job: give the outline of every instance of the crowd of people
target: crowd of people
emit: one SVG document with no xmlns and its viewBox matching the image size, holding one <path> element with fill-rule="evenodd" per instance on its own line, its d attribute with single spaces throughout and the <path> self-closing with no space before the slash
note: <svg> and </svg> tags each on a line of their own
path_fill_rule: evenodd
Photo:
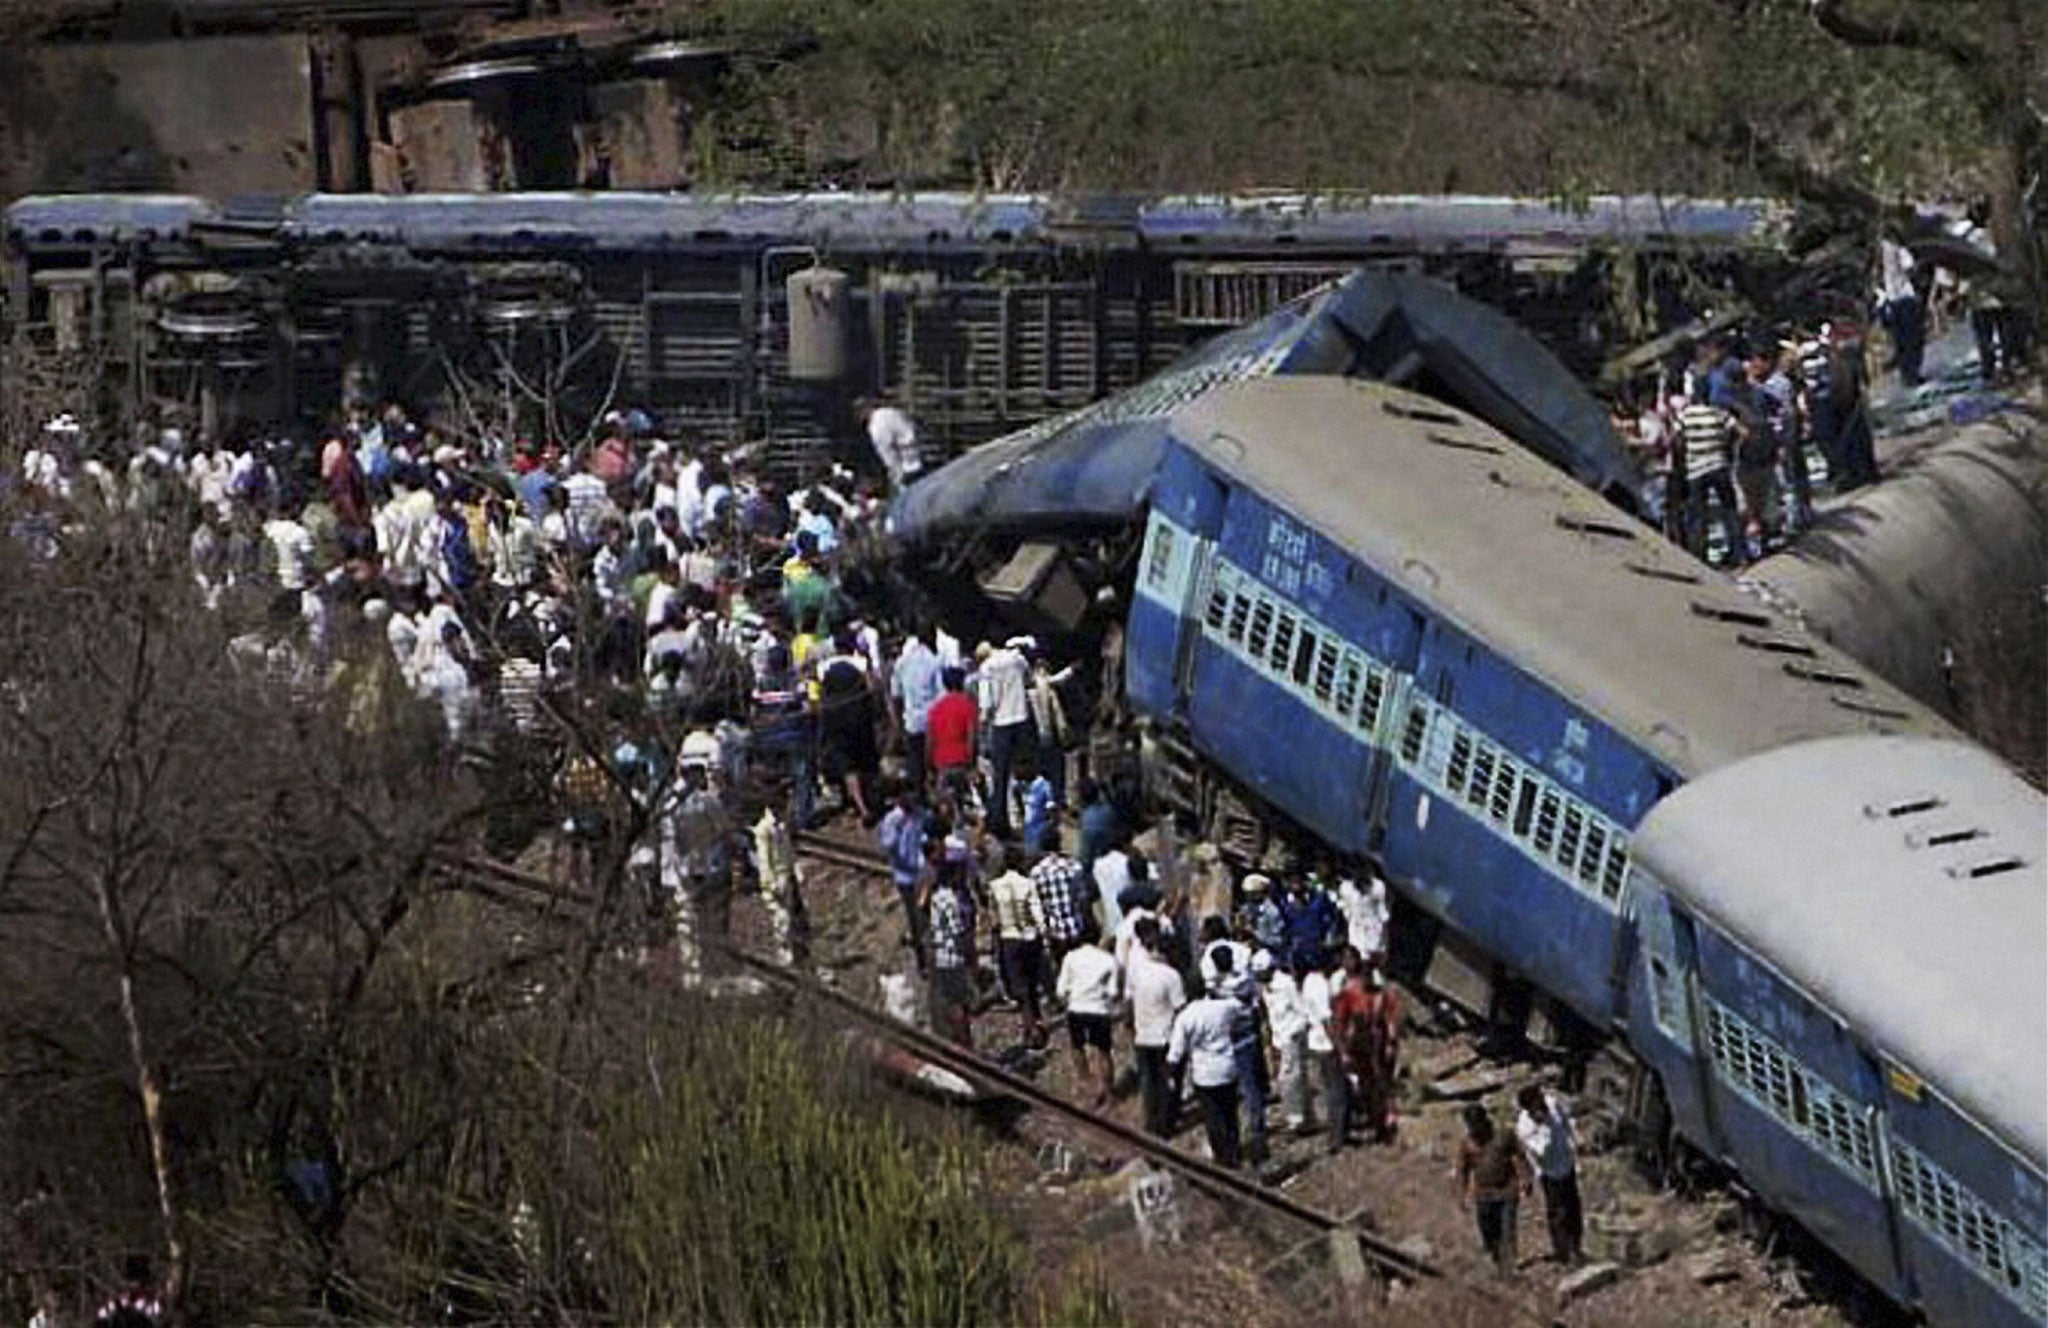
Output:
<svg viewBox="0 0 2048 1328">
<path fill-rule="evenodd" d="M 1825 323 L 1812 337 L 1761 331 L 1710 336 L 1685 346 L 1640 393 L 1625 395 L 1617 406 L 1616 425 L 1647 462 L 1650 511 L 1672 541 L 1724 566 L 1742 565 L 1777 549 L 1811 524 L 1816 481 L 1844 494 L 1878 479 L 1862 341 L 1853 328 Z"/>
<path fill-rule="evenodd" d="M 1210 1156 L 1227 1167 L 1264 1162 L 1275 1130 L 1322 1138 L 1327 1149 L 1394 1140 L 1403 1002 L 1387 976 L 1391 914 L 1386 886 L 1369 862 L 1238 874 L 1186 824 L 1143 825 L 1132 790 L 1090 775 L 1083 754 L 1097 678 L 1027 635 L 968 646 L 864 583 L 863 558 L 888 489 L 915 472 L 902 442 L 907 420 L 880 415 L 873 480 L 843 472 L 786 494 L 745 450 L 663 438 L 644 415 L 615 412 L 583 448 L 450 441 L 395 406 L 353 413 L 316 445 L 209 446 L 167 429 L 118 466 L 61 418 L 22 461 L 15 536 L 46 550 L 97 511 L 132 511 L 153 540 L 182 541 L 198 592 L 209 605 L 261 605 L 260 625 L 233 638 L 235 665 L 298 692 L 341 693 L 367 726 L 378 694 L 414 694 L 457 754 L 524 746 L 554 751 L 554 841 L 576 852 L 629 825 L 643 828 L 626 861 L 647 902 L 651 938 L 678 956 L 684 982 L 717 980 L 737 891 L 757 890 L 785 963 L 804 959 L 805 911 L 793 834 L 834 815 L 866 826 L 884 854 L 903 922 L 902 960 L 922 984 L 930 1023 L 956 1042 L 1001 1052 L 989 1030 L 1018 1028 L 1023 1051 L 1042 1052 L 1062 1025 L 1079 1094 L 1098 1109 L 1130 1110 L 1154 1136 L 1176 1136 L 1188 1099 L 1198 1106 Z M 1482 1159 L 1458 1174 L 1489 1232 L 1501 1225 L 1494 1171 Z"/>
</svg>

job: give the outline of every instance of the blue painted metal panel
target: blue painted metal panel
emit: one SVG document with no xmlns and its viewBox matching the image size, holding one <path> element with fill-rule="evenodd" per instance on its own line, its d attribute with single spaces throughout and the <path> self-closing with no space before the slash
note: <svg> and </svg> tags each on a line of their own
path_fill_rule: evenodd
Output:
<svg viewBox="0 0 2048 1328">
<path fill-rule="evenodd" d="M 1601 1028 L 1615 1021 L 1614 992 L 1608 980 L 1615 928 L 1612 915 L 1547 872 L 1457 805 L 1429 791 L 1404 772 L 1394 775 L 1384 858 L 1393 877 L 1408 881 L 1410 893 L 1433 914 Z"/>
<path fill-rule="evenodd" d="M 1656 796 L 1654 765 L 1635 745 L 1487 647 L 1445 628 L 1444 647 L 1438 654 L 1438 665 L 1453 674 L 1457 710 L 1468 720 L 1554 780 L 1626 827 L 1634 827 Z M 1469 662 L 1460 652 L 1470 651 Z"/>
<path fill-rule="evenodd" d="M 1224 649 L 1205 639 L 1197 648 L 1195 667 L 1196 686 L 1190 704 L 1191 729 L 1204 750 L 1252 789 L 1342 853 L 1362 853 L 1366 846 L 1362 802 L 1371 751 L 1358 738 L 1305 706 Z"/>
<path fill-rule="evenodd" d="M 1639 478 L 1603 407 L 1539 341 L 1504 315 L 1423 277 L 1368 270 L 1202 345 L 1150 380 L 1101 402 L 985 444 L 911 486 L 890 509 L 890 529 L 913 545 L 958 528 L 1022 527 L 1079 522 L 1118 525 L 1133 521 L 1151 492 L 1168 445 L 1170 412 L 1223 383 L 1254 376 L 1321 373 L 1373 378 L 1416 351 L 1445 390 L 1443 395 L 1601 492 L 1634 494 Z"/>
<path fill-rule="evenodd" d="M 2048 1181 L 1957 1111 L 1934 1090 L 1905 1075 L 1902 1090 L 1886 1091 L 1886 1114 L 1905 1250 L 1921 1305 L 1936 1322 L 2040 1325 L 2048 1314 Z"/>
<path fill-rule="evenodd" d="M 1771 1204 L 1800 1222 L 1891 1297 L 1904 1300 L 1909 1294 L 1896 1256 L 1890 1209 L 1882 1193 L 1880 1089 L 1875 1068 L 1834 1020 L 1711 927 L 1699 926 L 1699 991 L 1709 1007 L 1700 1012 L 1707 1043 L 1701 1050 L 1711 1068 L 1707 1080 L 1721 1151 Z"/>
</svg>

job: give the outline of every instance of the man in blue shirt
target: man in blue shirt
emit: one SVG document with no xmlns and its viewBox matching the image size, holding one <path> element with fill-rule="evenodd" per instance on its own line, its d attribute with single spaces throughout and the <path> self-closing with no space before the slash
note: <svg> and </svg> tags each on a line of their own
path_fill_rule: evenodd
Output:
<svg viewBox="0 0 2048 1328">
<path fill-rule="evenodd" d="M 917 627 L 906 636 L 889 680 L 889 694 L 896 723 L 902 735 L 907 780 L 920 789 L 925 781 L 927 716 L 931 707 L 943 693 L 942 663 L 937 653 L 928 642 L 929 628 Z"/>
<path fill-rule="evenodd" d="M 1083 806 L 1079 819 L 1076 858 L 1084 872 L 1092 872 L 1095 859 L 1114 845 L 1122 834 L 1120 820 L 1101 786 L 1093 779 L 1083 779 L 1077 788 Z"/>
<path fill-rule="evenodd" d="M 921 973 L 924 969 L 924 911 L 920 907 L 919 894 L 926 867 L 927 818 L 919 803 L 918 788 L 907 783 L 897 790 L 893 807 L 883 818 L 878 829 L 878 845 L 888 861 L 891 878 L 905 913 L 908 930 L 906 938 L 916 956 Z"/>
<path fill-rule="evenodd" d="M 1284 942 L 1284 962 L 1291 967 L 1303 964 L 1319 968 L 1330 945 L 1342 925 L 1341 913 L 1327 893 L 1313 888 L 1305 876 L 1297 872 L 1289 875 L 1286 894 L 1278 901 L 1282 921 Z"/>
</svg>

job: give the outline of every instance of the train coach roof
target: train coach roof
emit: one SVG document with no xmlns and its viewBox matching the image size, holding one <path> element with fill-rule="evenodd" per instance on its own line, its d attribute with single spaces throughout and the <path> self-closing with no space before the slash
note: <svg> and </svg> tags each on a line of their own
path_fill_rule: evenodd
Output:
<svg viewBox="0 0 2048 1328">
<path fill-rule="evenodd" d="M 2048 1165 L 2048 1003 L 2048 801 L 1988 753 L 1962 743 L 1893 738 L 1847 738 L 1802 745 L 1767 754 L 1690 783 L 1653 807 L 1633 837 L 1631 855 L 1673 894 L 1808 991 L 1877 1049 L 1894 1057 L 2039 1165 Z"/>
<path fill-rule="evenodd" d="M 1298 376 L 1248 381 L 1218 388 L 1174 416 L 1173 436 L 1226 474 L 1247 484 L 1602 720 L 1650 750 L 1686 779 L 1792 741 L 1862 732 L 1953 735 L 1940 718 L 1527 452 L 1484 424 L 1430 398 L 1355 379 Z"/>
</svg>

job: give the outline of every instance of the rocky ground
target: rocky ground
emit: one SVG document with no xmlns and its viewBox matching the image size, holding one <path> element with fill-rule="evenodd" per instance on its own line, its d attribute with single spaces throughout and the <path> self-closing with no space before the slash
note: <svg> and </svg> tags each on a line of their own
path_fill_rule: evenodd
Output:
<svg viewBox="0 0 2048 1328">
<path fill-rule="evenodd" d="M 1887 1324 L 1890 1315 L 1865 1292 L 1783 1233 L 1759 1241 L 1736 1196 L 1718 1187 L 1688 1198 L 1652 1189 L 1621 1148 L 1615 1109 L 1620 1076 L 1598 1062 L 1577 1102 L 1582 1138 L 1581 1176 L 1588 1222 L 1586 1266 L 1570 1271 L 1549 1262 L 1539 1200 L 1520 1212 L 1520 1264 L 1512 1275 L 1496 1274 L 1481 1254 L 1469 1215 L 1453 1191 L 1451 1169 L 1464 1102 L 1483 1099 L 1505 1120 L 1514 1088 L 1550 1071 L 1535 1062 L 1482 1059 L 1471 1031 L 1450 1014 L 1411 999 L 1401 1090 L 1402 1127 L 1396 1144 L 1326 1155 L 1322 1139 L 1275 1136 L 1269 1180 L 1309 1207 L 1342 1216 L 1444 1269 L 1444 1280 L 1383 1288 L 1373 1281 L 1348 1294 L 1333 1267 L 1327 1240 L 1282 1220 L 1179 1187 L 1181 1242 L 1148 1245 L 1131 1215 L 1131 1158 L 1097 1136 L 1039 1114 L 1016 1114 L 997 1125 L 1013 1146 L 998 1151 L 1003 1198 L 1030 1237 L 1049 1284 L 1089 1264 L 1099 1268 L 1133 1323 L 1229 1322 L 1247 1326 L 1315 1323 L 1643 1325 L 1785 1325 L 1797 1328 Z M 813 859 L 805 865 L 817 969 L 843 990 L 880 1005 L 880 975 L 908 968 L 899 907 L 884 877 Z M 1024 1054 L 1015 1013 L 997 1005 L 976 1024 L 976 1045 L 1060 1092 L 1072 1086 L 1072 1068 L 1061 1040 L 1049 1056 Z M 1201 1131 L 1190 1108 L 1178 1145 L 1201 1152 Z M 1136 1102 L 1125 1096 L 1112 1109 L 1135 1122 Z M 743 932 L 760 924 L 741 909 Z"/>
</svg>

